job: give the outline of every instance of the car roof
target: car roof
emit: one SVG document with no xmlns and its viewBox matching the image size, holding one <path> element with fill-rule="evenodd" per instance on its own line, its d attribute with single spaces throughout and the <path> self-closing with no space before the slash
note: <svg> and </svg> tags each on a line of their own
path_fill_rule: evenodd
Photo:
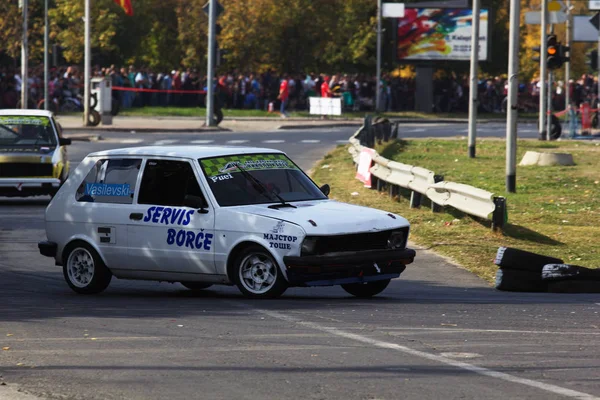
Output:
<svg viewBox="0 0 600 400">
<path fill-rule="evenodd" d="M 234 155 L 247 154 L 266 153 L 283 154 L 283 152 L 273 149 L 252 147 L 232 146 L 148 146 L 123 148 L 107 150 L 91 153 L 87 156 L 129 156 L 133 155 L 144 156 L 176 157 L 194 159 Z"/>
<path fill-rule="evenodd" d="M 40 116 L 53 117 L 53 112 L 45 110 L 21 109 L 0 109 L 0 116 Z"/>
</svg>

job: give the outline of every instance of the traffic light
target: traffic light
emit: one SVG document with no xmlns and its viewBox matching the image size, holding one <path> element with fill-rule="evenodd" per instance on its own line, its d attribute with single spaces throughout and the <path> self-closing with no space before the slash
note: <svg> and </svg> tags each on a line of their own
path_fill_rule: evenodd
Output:
<svg viewBox="0 0 600 400">
<path fill-rule="evenodd" d="M 594 50 L 589 53 L 586 55 L 590 58 L 589 59 L 587 62 L 588 66 L 590 67 L 592 71 L 594 71 L 598 69 L 598 51 L 596 50 Z"/>
<path fill-rule="evenodd" d="M 548 69 L 556 69 L 561 67 L 563 63 L 560 53 L 560 46 L 557 40 L 556 35 L 548 35 L 547 40 L 547 65 Z"/>
</svg>

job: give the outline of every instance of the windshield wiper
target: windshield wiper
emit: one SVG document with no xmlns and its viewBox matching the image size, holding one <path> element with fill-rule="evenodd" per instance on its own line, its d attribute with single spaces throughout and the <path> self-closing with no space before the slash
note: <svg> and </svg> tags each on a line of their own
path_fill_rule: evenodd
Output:
<svg viewBox="0 0 600 400">
<path fill-rule="evenodd" d="M 259 180 L 253 176 L 247 171 L 239 165 L 239 163 L 234 164 L 246 178 L 252 181 L 259 190 L 261 194 L 268 194 L 277 198 L 282 204 L 272 205 L 268 208 L 276 208 L 285 207 L 298 208 L 293 205 L 286 202 L 283 198 L 273 191 L 271 191 Z"/>
</svg>

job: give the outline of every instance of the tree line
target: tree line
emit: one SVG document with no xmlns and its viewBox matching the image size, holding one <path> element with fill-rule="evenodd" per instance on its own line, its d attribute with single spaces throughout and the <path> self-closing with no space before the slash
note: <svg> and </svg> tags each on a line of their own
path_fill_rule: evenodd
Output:
<svg viewBox="0 0 600 400">
<path fill-rule="evenodd" d="M 376 0 L 219 0 L 225 9 L 218 19 L 220 31 L 217 37 L 218 45 L 224 55 L 219 66 L 221 70 L 237 69 L 248 71 L 262 71 L 269 69 L 284 72 L 320 71 L 359 73 L 373 73 L 376 61 Z M 113 0 L 91 0 L 93 64 L 102 65 L 142 65 L 157 71 L 166 71 L 176 68 L 196 68 L 203 72 L 206 67 L 207 37 L 208 19 L 202 8 L 208 0 L 132 0 L 134 16 L 127 16 Z M 83 60 L 84 15 L 84 0 L 50 0 L 50 42 L 59 46 L 61 59 L 64 63 L 80 64 Z M 501 75 L 506 73 L 509 29 L 509 0 L 483 0 L 483 7 L 490 9 L 490 60 L 480 63 L 483 74 Z M 0 3 L 0 43 L 5 44 L 0 50 L 7 57 L 18 60 L 20 55 L 22 19 L 17 0 L 5 0 Z M 539 45 L 539 26 L 524 25 L 524 12 L 538 8 L 540 0 L 522 0 L 521 48 L 520 52 L 521 80 L 529 80 L 536 74 L 538 66 L 531 60 L 533 46 Z M 43 0 L 29 0 L 29 44 L 30 64 L 42 63 L 43 58 Z M 399 66 L 392 58 L 394 20 L 385 20 L 384 52 L 384 68 L 391 71 Z M 573 74 L 588 73 L 584 53 L 589 45 L 581 43 L 572 46 Z M 468 72 L 468 62 L 448 64 L 441 62 L 434 65 L 440 69 L 464 73 Z M 587 12 L 584 2 L 576 2 L 575 14 Z M 557 25 L 559 40 L 564 40 L 564 25 Z"/>
</svg>

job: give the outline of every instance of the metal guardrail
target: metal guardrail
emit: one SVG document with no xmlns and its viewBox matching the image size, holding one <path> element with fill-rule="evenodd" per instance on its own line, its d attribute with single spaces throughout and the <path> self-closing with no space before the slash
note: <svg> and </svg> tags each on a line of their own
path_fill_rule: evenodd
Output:
<svg viewBox="0 0 600 400">
<path fill-rule="evenodd" d="M 423 194 L 431 201 L 432 211 L 437 212 L 441 211 L 442 207 L 449 206 L 473 216 L 484 219 L 491 219 L 493 230 L 502 230 L 507 219 L 506 204 L 506 199 L 484 190 L 468 185 L 452 182 L 444 181 L 444 177 L 424 168 L 401 163 L 389 160 L 375 152 L 372 158 L 371 174 L 377 190 L 383 190 L 384 186 L 389 186 L 390 197 L 397 195 L 400 187 L 411 190 L 410 208 L 420 207 Z M 392 130 L 390 122 L 382 119 L 372 124 L 371 116 L 366 116 L 364 125 L 349 139 L 350 145 L 349 152 L 352 156 L 354 163 L 358 165 L 362 149 L 366 147 L 373 148 L 376 142 L 387 141 L 391 138 L 397 138 L 399 127 L 397 123 Z"/>
</svg>

